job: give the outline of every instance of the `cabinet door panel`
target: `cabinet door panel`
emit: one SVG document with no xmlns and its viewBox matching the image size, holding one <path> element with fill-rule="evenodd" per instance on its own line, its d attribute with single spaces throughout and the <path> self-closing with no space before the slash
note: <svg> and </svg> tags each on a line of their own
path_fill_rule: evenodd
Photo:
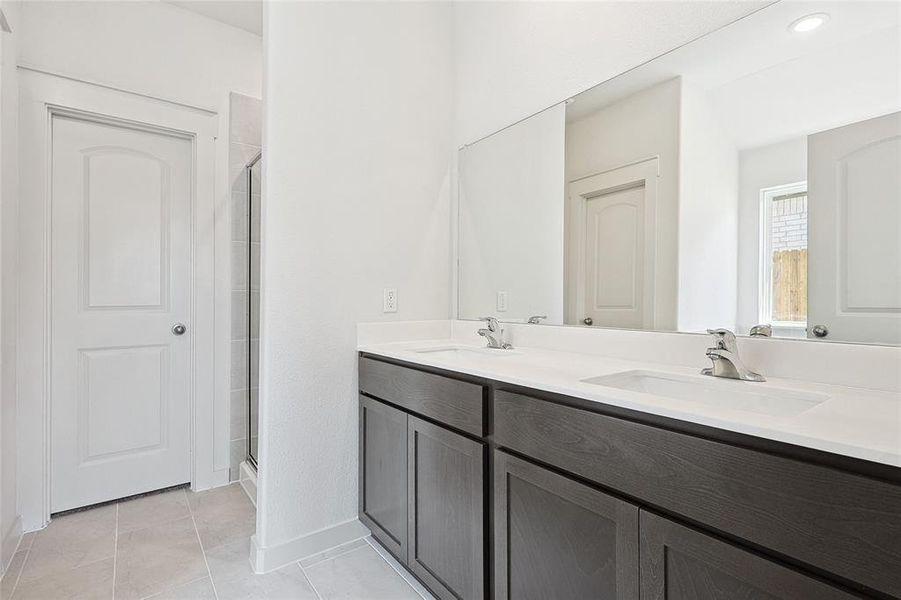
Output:
<svg viewBox="0 0 901 600">
<path fill-rule="evenodd" d="M 723 541 L 643 510 L 640 514 L 641 540 L 641 596 L 643 600 L 850 600 L 856 597 L 804 574 Z"/>
<path fill-rule="evenodd" d="M 494 451 L 495 597 L 499 600 L 591 598 L 597 600 L 638 600 L 638 507 L 528 462 L 499 451 Z"/>
<path fill-rule="evenodd" d="M 407 558 L 407 414 L 399 410 L 366 397 L 360 396 L 360 477 L 359 510 L 361 521 L 370 528 L 374 537 L 393 553 L 403 563 Z"/>
<path fill-rule="evenodd" d="M 483 465 L 485 445 L 411 416 L 409 420 L 408 478 L 409 482 L 408 566 L 440 598 L 480 599 L 484 597 Z"/>
</svg>

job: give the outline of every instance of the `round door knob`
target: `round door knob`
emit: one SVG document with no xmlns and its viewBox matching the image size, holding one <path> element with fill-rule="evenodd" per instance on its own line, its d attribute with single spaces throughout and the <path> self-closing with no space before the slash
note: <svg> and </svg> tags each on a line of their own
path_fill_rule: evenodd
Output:
<svg viewBox="0 0 901 600">
<path fill-rule="evenodd" d="M 812 329 L 813 335 L 818 338 L 825 338 L 828 334 L 828 328 L 824 325 L 815 325 Z"/>
<path fill-rule="evenodd" d="M 587 317 L 583 319 L 583 324 L 589 326 L 593 325 L 593 320 L 591 317 Z"/>
<path fill-rule="evenodd" d="M 172 328 L 172 333 L 177 336 L 181 336 L 185 333 L 187 329 L 185 325 L 180 323 L 176 323 Z"/>
</svg>

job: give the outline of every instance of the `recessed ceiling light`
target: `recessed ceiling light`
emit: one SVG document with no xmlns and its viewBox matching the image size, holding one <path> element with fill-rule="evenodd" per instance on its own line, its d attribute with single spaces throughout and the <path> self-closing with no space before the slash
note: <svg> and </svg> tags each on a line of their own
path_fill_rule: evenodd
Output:
<svg viewBox="0 0 901 600">
<path fill-rule="evenodd" d="M 792 22 L 788 27 L 789 31 L 796 33 L 806 33 L 817 29 L 826 23 L 830 18 L 828 14 L 824 13 L 816 13 L 804 16 Z"/>
</svg>

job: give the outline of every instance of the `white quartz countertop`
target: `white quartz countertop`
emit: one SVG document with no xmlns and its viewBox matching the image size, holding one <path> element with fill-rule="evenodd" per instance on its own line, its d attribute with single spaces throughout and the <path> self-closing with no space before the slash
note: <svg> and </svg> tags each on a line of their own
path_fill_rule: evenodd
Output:
<svg viewBox="0 0 901 600">
<path fill-rule="evenodd" d="M 901 467 L 901 394 L 897 393 L 776 378 L 758 383 L 712 378 L 700 375 L 698 369 L 535 348 L 516 348 L 512 350 L 489 350 L 449 340 L 363 344 L 357 347 L 360 351 L 408 362 L 597 402 L 601 404 L 628 409 L 893 466 Z M 695 378 L 697 382 L 709 387 L 718 385 L 725 395 L 731 390 L 813 394 L 822 401 L 799 413 L 780 416 L 709 401 L 683 400 L 588 383 L 581 380 L 628 371 L 649 372 Z M 441 348 L 476 349 L 480 352 L 432 353 L 421 351 Z"/>
</svg>

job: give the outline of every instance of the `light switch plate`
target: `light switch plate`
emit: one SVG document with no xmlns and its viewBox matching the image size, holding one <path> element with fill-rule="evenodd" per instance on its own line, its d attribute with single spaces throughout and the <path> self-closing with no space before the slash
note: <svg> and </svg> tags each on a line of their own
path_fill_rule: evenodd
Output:
<svg viewBox="0 0 901 600">
<path fill-rule="evenodd" d="M 397 292 L 397 288 L 384 288 L 383 293 L 383 313 L 396 313 L 398 303 Z"/>
<path fill-rule="evenodd" d="M 499 312 L 503 312 L 507 311 L 507 291 L 499 291 L 497 293 L 496 310 Z"/>
</svg>

